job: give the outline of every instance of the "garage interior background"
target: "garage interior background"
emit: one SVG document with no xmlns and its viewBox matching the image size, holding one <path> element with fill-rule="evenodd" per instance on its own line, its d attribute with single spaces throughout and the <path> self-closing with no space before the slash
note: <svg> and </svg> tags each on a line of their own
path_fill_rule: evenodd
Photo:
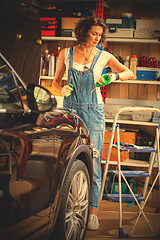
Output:
<svg viewBox="0 0 160 240">
<path fill-rule="evenodd" d="M 119 0 L 100 1 L 54 1 L 54 4 L 47 7 L 48 9 L 41 12 L 42 42 L 42 59 L 49 54 L 54 53 L 55 65 L 59 50 L 67 47 L 71 47 L 77 44 L 75 39 L 73 30 L 80 17 L 84 17 L 90 15 L 101 16 L 105 21 L 118 19 L 122 23 L 107 25 L 115 28 L 117 32 L 109 33 L 107 41 L 103 47 L 108 51 L 112 52 L 123 64 L 127 55 L 131 61 L 132 55 L 136 55 L 137 70 L 142 71 L 147 71 L 147 75 L 141 78 L 124 82 L 118 81 L 106 87 L 101 89 L 105 104 L 106 126 L 106 132 L 104 141 L 103 158 L 105 161 L 107 153 L 110 137 L 109 133 L 116 111 L 122 107 L 129 106 L 136 106 L 155 107 L 160 109 L 160 44 L 159 40 L 160 28 L 160 20 L 159 16 L 160 8 L 160 1 L 131 1 Z M 160 116 L 156 114 L 146 113 L 132 113 L 128 112 L 121 115 L 123 132 L 121 132 L 121 137 L 124 142 L 129 142 L 135 144 L 147 145 L 154 142 L 155 132 L 154 126 L 150 126 L 150 123 L 160 122 Z M 40 84 L 50 89 L 53 77 L 48 74 L 43 72 L 43 64 L 39 81 Z M 130 159 L 138 159 L 145 162 L 149 161 L 149 155 L 140 154 L 142 156 L 132 155 L 126 152 L 121 154 L 122 161 L 126 161 Z M 44 21 L 53 20 L 54 26 L 49 26 L 54 29 L 52 33 L 50 31 L 44 31 Z M 158 203 L 160 200 L 156 190 L 150 198 Z M 117 159 L 116 150 L 112 149 L 111 159 Z M 62 106 L 62 97 L 55 93 L 59 102 L 59 106 Z M 154 169 L 152 178 L 154 178 L 158 169 Z M 64 74 L 63 84 L 66 84 L 66 77 Z M 102 8 L 102 12 L 100 12 L 99 3 Z M 156 71 L 157 76 L 152 75 Z M 148 71 L 152 76 L 148 77 Z M 136 123 L 137 121 L 142 123 L 139 125 Z M 137 143 L 141 137 L 141 143 Z M 55 19 L 58 24 L 56 27 Z M 135 165 L 133 162 L 133 170 Z M 129 13 L 133 15 L 126 15 Z M 122 34 L 119 29 L 123 32 Z"/>
<path fill-rule="evenodd" d="M 122 107 L 131 106 L 154 107 L 160 109 L 160 7 L 160 1 L 158 0 L 94 0 L 81 1 L 77 0 L 72 1 L 64 0 L 36 0 L 16 1 L 4 0 L 5 6 L 9 5 L 11 12 L 13 7 L 18 6 L 21 10 L 22 22 L 16 22 L 16 19 L 11 13 L 10 18 L 6 19 L 5 14 L 5 9 L 1 8 L 3 14 L 1 14 L 1 23 L 5 24 L 5 29 L 2 24 L 1 34 L 6 34 L 7 41 L 1 42 L 0 46 L 2 51 L 7 51 L 7 58 L 11 61 L 26 83 L 30 82 L 30 79 L 34 79 L 34 83 L 38 83 L 50 89 L 54 75 L 49 74 L 49 57 L 51 53 L 54 54 L 54 65 L 56 65 L 56 60 L 60 49 L 77 45 L 73 30 L 77 21 L 82 17 L 100 14 L 100 10 L 97 4 L 100 3 L 102 8 L 101 17 L 106 21 L 110 20 L 111 31 L 108 35 L 107 41 L 103 47 L 108 51 L 112 52 L 124 64 L 127 56 L 131 59 L 133 55 L 136 55 L 137 73 L 142 71 L 141 77 L 137 75 L 137 79 L 125 81 L 125 82 L 118 81 L 102 89 L 102 94 L 105 104 L 106 126 L 106 132 L 104 141 L 103 158 L 105 160 L 108 148 L 110 137 L 110 131 L 116 111 Z M 144 113 L 134 114 L 129 112 L 121 115 L 121 125 L 123 129 L 120 134 L 124 142 L 140 145 L 153 145 L 155 134 L 155 123 L 160 123 L 160 115 Z M 140 154 L 142 155 L 129 154 L 128 152 L 121 154 L 121 159 L 124 163 L 131 160 L 133 161 L 132 168 L 133 170 L 136 164 L 134 160 L 138 160 L 142 165 L 148 163 L 149 159 L 149 155 Z M 24 32 L 27 32 L 26 38 L 34 38 L 35 42 L 32 46 L 27 39 L 25 49 L 17 48 L 16 42 L 20 40 L 20 35 L 17 35 L 17 28 L 18 24 L 24 24 Z M 156 211 L 160 211 L 160 197 L 157 184 L 150 197 L 151 206 L 155 205 Z M 17 36 L 14 42 L 11 42 L 12 36 L 9 40 L 6 24 L 13 25 L 12 34 Z M 32 13 L 29 7 L 30 5 L 34 6 L 37 13 L 36 21 L 32 21 Z M 25 15 L 30 16 L 31 25 L 29 29 L 25 29 Z M 18 57 L 23 56 L 21 63 L 24 66 L 17 65 L 14 56 Z M 59 106 L 62 106 L 62 96 L 55 93 Z M 154 180 L 158 167 L 153 169 L 151 180 Z M 112 150 L 111 158 L 115 160 L 117 158 L 116 151 Z M 35 36 L 33 29 L 36 27 L 40 29 L 39 34 Z M 13 52 L 10 51 L 10 45 L 14 45 Z M 66 84 L 66 75 L 63 79 L 63 84 Z M 142 178 L 137 181 L 142 184 L 144 183 Z M 30 65 L 32 65 L 32 71 L 28 73 L 28 69 L 31 69 Z M 39 65 L 42 66 L 39 72 Z M 139 187 L 140 191 L 143 188 Z M 21 54 L 18 54 L 20 50 Z"/>
<path fill-rule="evenodd" d="M 136 72 L 142 72 L 142 76 L 144 73 L 144 69 L 147 70 L 147 75 L 145 75 L 144 79 L 137 79 L 124 82 L 118 81 L 102 89 L 102 93 L 105 103 L 107 103 L 106 114 L 106 118 L 112 118 L 115 113 L 120 107 L 128 105 L 134 105 L 160 107 L 160 94 L 159 69 L 160 65 L 159 60 L 160 46 L 159 42 L 160 24 L 159 12 L 160 8 L 160 1 L 128 1 L 122 0 L 118 1 L 114 0 L 104 1 L 63 1 L 53 1 L 54 3 L 47 7 L 50 9 L 41 12 L 43 18 L 46 13 L 46 17 L 50 15 L 54 16 L 59 25 L 55 28 L 52 33 L 45 31 L 42 34 L 42 58 L 44 57 L 46 49 L 49 53 L 54 53 L 56 59 L 59 49 L 66 47 L 73 47 L 76 43 L 73 30 L 79 18 L 88 15 L 97 15 L 97 9 L 99 15 L 99 10 L 96 3 L 100 3 L 103 8 L 102 16 L 105 21 L 118 19 L 124 21 L 124 24 L 112 24 L 108 26 L 114 26 L 118 34 L 110 33 L 104 48 L 113 53 L 120 61 L 124 62 L 128 55 L 130 60 L 133 54 L 137 56 L 137 65 L 140 70 Z M 40 76 L 39 83 L 50 88 L 52 82 L 53 76 Z M 125 115 L 125 120 L 132 120 L 132 115 Z M 124 13 L 131 13 L 132 17 L 122 17 Z M 64 75 L 63 85 L 66 83 L 66 79 Z M 142 118 L 147 119 L 147 116 L 141 116 Z M 124 32 L 122 36 L 120 30 Z M 148 77 L 148 73 L 153 75 Z M 128 20 L 127 24 L 124 20 Z M 43 30 L 44 25 L 41 25 Z M 140 35 L 136 34 L 137 31 Z M 157 75 L 154 75 L 155 71 Z"/>
</svg>

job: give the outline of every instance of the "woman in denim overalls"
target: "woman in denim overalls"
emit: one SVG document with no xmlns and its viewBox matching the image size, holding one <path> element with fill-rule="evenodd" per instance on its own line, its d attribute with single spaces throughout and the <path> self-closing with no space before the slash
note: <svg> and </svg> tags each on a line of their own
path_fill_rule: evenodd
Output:
<svg viewBox="0 0 160 240">
<path fill-rule="evenodd" d="M 52 86 L 53 89 L 64 96 L 63 106 L 66 108 L 74 109 L 77 115 L 81 117 L 85 123 L 90 133 L 91 142 L 94 146 L 93 150 L 93 187 L 92 198 L 90 206 L 90 214 L 88 224 L 88 230 L 95 230 L 99 228 L 99 223 L 97 215 L 97 211 L 101 184 L 101 165 L 103 142 L 105 127 L 104 105 L 100 91 L 101 89 L 97 87 L 90 96 L 89 92 L 95 85 L 97 81 L 101 84 L 103 80 L 101 76 L 104 67 L 108 66 L 117 73 L 109 73 L 110 82 L 120 79 L 121 80 L 125 80 L 133 78 L 133 73 L 123 65 L 111 54 L 105 51 L 101 51 L 96 48 L 99 43 L 104 41 L 105 37 L 106 25 L 101 19 L 93 17 L 88 17 L 80 20 L 76 27 L 75 32 L 79 44 L 73 48 L 66 48 L 61 51 L 58 58 L 56 71 Z M 68 83 L 63 87 L 60 85 L 65 69 L 68 77 Z M 69 86 L 72 84 L 74 90 Z"/>
</svg>

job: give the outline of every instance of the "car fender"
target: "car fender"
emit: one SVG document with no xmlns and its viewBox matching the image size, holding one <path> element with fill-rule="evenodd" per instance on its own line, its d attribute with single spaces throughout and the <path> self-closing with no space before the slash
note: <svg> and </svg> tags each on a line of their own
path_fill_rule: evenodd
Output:
<svg viewBox="0 0 160 240">
<path fill-rule="evenodd" d="M 85 164 L 89 172 L 91 185 L 91 190 L 93 185 L 92 181 L 93 177 L 93 163 L 92 154 L 92 150 L 89 146 L 82 144 L 81 144 L 74 150 L 68 162 L 67 166 L 65 170 L 65 174 L 64 174 L 59 192 L 58 196 L 55 198 L 57 202 L 55 205 L 56 207 L 57 208 L 53 210 L 55 211 L 54 224 L 55 224 L 58 214 L 62 198 L 63 189 L 65 184 L 66 177 L 68 174 L 71 167 L 73 163 L 76 159 L 82 160 Z M 90 196 L 91 198 L 92 191 L 90 192 Z"/>
</svg>

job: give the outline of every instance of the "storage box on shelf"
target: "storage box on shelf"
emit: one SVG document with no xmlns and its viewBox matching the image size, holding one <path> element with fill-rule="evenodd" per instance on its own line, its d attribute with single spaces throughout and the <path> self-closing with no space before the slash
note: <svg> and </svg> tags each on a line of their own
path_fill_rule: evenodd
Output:
<svg viewBox="0 0 160 240">
<path fill-rule="evenodd" d="M 156 68 L 146 67 L 137 67 L 137 80 L 156 80 L 160 74 L 160 69 Z"/>
<path fill-rule="evenodd" d="M 134 33 L 134 38 L 140 38 L 153 39 L 157 38 L 156 31 L 160 31 L 160 20 L 148 19 L 136 19 L 136 29 Z"/>
<path fill-rule="evenodd" d="M 71 18 L 67 17 L 62 17 L 61 26 L 61 36 L 64 37 L 75 37 L 74 29 L 75 29 L 77 23 L 79 22 L 80 18 L 76 18 L 72 17 Z"/>
<path fill-rule="evenodd" d="M 124 131 L 120 131 L 120 135 L 122 143 L 123 142 L 129 142 L 135 144 L 136 138 L 136 134 L 138 133 L 134 132 L 128 131 L 122 130 Z M 103 148 L 102 159 L 105 160 L 106 158 L 107 153 L 109 145 L 111 135 L 111 131 L 107 130 L 106 129 L 104 136 L 104 141 Z M 117 154 L 117 150 L 113 148 L 111 153 L 111 157 L 110 157 L 112 161 L 117 161 L 118 157 Z M 124 161 L 129 159 L 129 152 L 122 152 L 120 153 L 121 159 L 121 161 Z M 114 142 L 117 142 L 117 137 L 115 134 Z"/>
<path fill-rule="evenodd" d="M 41 31 L 41 35 L 44 36 L 52 36 L 52 37 L 56 36 L 60 36 L 61 32 L 61 13 L 59 11 L 52 9 L 44 9 L 40 11 L 40 15 Z"/>
<path fill-rule="evenodd" d="M 133 35 L 135 27 L 135 20 L 134 22 L 133 18 L 129 18 L 123 17 L 124 18 L 112 19 L 110 18 L 106 19 L 106 23 L 108 27 L 108 30 L 107 37 L 111 37 L 116 38 L 116 37 L 123 38 L 133 38 Z"/>
</svg>

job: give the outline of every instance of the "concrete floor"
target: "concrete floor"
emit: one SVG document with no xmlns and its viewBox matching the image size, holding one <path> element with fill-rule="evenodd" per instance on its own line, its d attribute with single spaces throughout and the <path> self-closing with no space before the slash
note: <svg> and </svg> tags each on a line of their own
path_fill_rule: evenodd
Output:
<svg viewBox="0 0 160 240">
<path fill-rule="evenodd" d="M 128 239 L 134 239 L 134 238 L 143 240 L 149 238 L 156 240 L 160 239 L 157 236 L 160 232 L 160 212 L 159 210 L 160 206 L 160 202 L 155 204 L 151 203 L 153 202 L 148 202 L 144 209 L 145 214 L 150 223 L 150 224 L 155 232 L 156 236 L 154 236 L 149 227 L 149 226 L 143 216 L 141 217 L 140 218 L 135 229 L 133 233 L 135 235 L 131 237 L 131 232 L 135 222 L 137 215 L 137 213 L 139 209 L 137 205 L 134 205 L 130 207 L 129 208 L 128 203 L 122 203 L 123 209 L 123 224 L 122 228 L 124 233 L 129 235 Z M 110 239 L 114 240 L 119 239 L 125 239 L 127 238 L 118 238 L 119 220 L 119 203 L 115 202 L 111 202 L 106 200 L 102 200 L 99 210 L 99 214 L 98 215 L 99 219 L 100 227 L 97 231 L 87 231 L 86 237 L 85 240 L 104 240 L 104 239 L 108 240 Z"/>
</svg>

